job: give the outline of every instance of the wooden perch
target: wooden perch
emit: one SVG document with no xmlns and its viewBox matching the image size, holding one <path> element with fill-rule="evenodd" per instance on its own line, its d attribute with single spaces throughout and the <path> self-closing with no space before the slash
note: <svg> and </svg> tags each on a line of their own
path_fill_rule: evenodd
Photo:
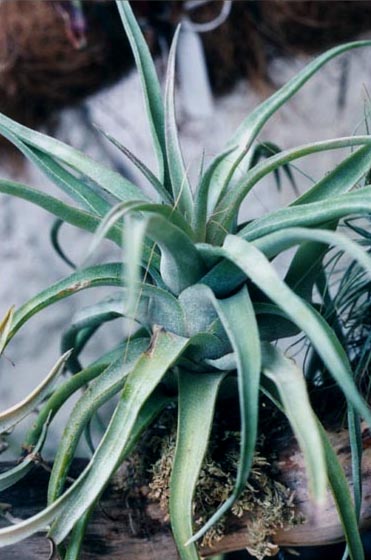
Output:
<svg viewBox="0 0 371 560">
<path fill-rule="evenodd" d="M 106 558 L 113 560 L 151 560 L 155 558 L 174 560 L 178 557 L 168 524 L 163 521 L 163 514 L 157 504 L 149 503 L 145 496 L 136 503 L 129 503 L 121 490 L 112 487 L 107 490 L 89 526 L 81 560 L 100 560 Z M 312 504 L 308 497 L 303 459 L 294 440 L 285 442 L 280 451 L 277 463 L 280 480 L 295 493 L 295 502 L 298 512 L 302 513 L 306 519 L 304 523 L 289 529 L 277 531 L 272 537 L 272 543 L 281 546 L 312 546 L 334 543 L 344 539 L 334 504 L 330 495 L 325 507 L 314 513 Z M 12 504 L 11 514 L 18 518 L 27 518 L 41 509 L 45 503 L 48 472 L 38 465 L 25 479 L 12 488 L 2 493 L 0 499 L 2 503 Z M 0 560 L 48 560 L 50 553 L 50 545 L 43 535 L 37 535 L 24 542 L 0 550 Z M 249 527 L 252 517 L 245 516 L 240 519 L 234 518 L 229 528 L 229 533 L 212 549 L 202 549 L 202 555 L 207 556 L 219 553 L 246 548 L 251 544 L 249 538 Z M 371 527 L 371 435 L 370 431 L 365 427 L 362 434 L 364 451 L 363 460 L 364 493 L 361 525 L 363 529 Z M 351 469 L 350 450 L 347 431 L 329 434 L 349 481 Z M 75 461 L 71 475 L 76 476 L 84 466 L 84 461 Z M 0 470 L 4 470 L 11 465 L 2 463 Z M 0 521 L 3 527 L 7 522 Z"/>
</svg>

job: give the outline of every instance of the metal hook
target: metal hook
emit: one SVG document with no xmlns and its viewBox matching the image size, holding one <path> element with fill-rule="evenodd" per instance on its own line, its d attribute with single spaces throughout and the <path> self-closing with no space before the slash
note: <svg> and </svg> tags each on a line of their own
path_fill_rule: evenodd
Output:
<svg viewBox="0 0 371 560">
<path fill-rule="evenodd" d="M 218 16 L 214 19 L 209 22 L 201 23 L 194 23 L 187 17 L 183 18 L 182 24 L 183 28 L 199 33 L 209 32 L 214 30 L 225 22 L 229 16 L 231 11 L 232 4 L 232 0 L 224 0 L 222 8 Z M 188 0 L 185 4 L 185 9 L 187 13 L 209 3 L 212 0 Z"/>
</svg>

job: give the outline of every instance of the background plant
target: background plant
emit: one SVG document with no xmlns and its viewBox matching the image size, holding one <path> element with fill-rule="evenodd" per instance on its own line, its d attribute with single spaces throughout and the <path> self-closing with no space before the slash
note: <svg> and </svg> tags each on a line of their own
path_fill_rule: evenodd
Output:
<svg viewBox="0 0 371 560">
<path fill-rule="evenodd" d="M 287 417 L 304 453 L 312 499 L 319 505 L 325 501 L 327 482 L 331 486 L 346 536 L 349 553 L 354 560 L 364 557 L 357 527 L 361 496 L 360 479 L 359 418 L 371 421 L 369 406 L 358 390 L 346 345 L 328 311 L 329 299 L 326 289 L 316 289 L 329 272 L 325 258 L 330 245 L 350 254 L 366 274 L 371 275 L 371 259 L 366 249 L 337 230 L 338 221 L 353 215 L 368 215 L 371 210 L 371 188 L 363 183 L 371 162 L 371 138 L 367 135 L 326 140 L 285 150 L 260 161 L 256 149 L 259 133 L 266 121 L 314 75 L 326 62 L 350 49 L 371 46 L 371 41 L 361 41 L 334 48 L 312 62 L 246 118 L 223 151 L 202 171 L 196 188 L 191 189 L 177 134 L 174 99 L 174 84 L 177 31 L 169 57 L 164 99 L 149 51 L 127 1 L 117 4 L 140 74 L 158 167 L 155 173 L 116 140 L 110 139 L 136 164 L 154 190 L 152 199 L 128 180 L 67 145 L 18 124 L 0 114 L 0 131 L 74 201 L 70 205 L 28 186 L 1 180 L 0 191 L 36 203 L 64 222 L 94 233 L 91 252 L 104 236 L 123 248 L 123 262 L 82 267 L 34 297 L 17 310 L 10 309 L 0 326 L 0 346 L 3 350 L 26 321 L 53 303 L 90 287 L 111 286 L 118 290 L 77 315 L 62 338 L 63 355 L 42 384 L 25 401 L 0 415 L 0 433 L 10 429 L 23 419 L 49 395 L 27 436 L 26 447 L 41 450 L 49 423 L 71 395 L 84 388 L 62 436 L 51 473 L 47 507 L 33 518 L 0 530 L 0 545 L 7 546 L 43 528 L 59 546 L 70 535 L 67 547 L 60 550 L 65 559 L 78 558 L 86 523 L 109 479 L 132 450 L 139 437 L 170 402 L 178 402 L 178 429 L 170 487 L 170 516 L 173 533 L 183 560 L 199 558 L 195 542 L 230 508 L 246 486 L 257 442 L 260 394 L 264 392 Z M 203 527 L 193 535 L 192 504 L 196 483 L 208 445 L 215 409 L 220 406 L 232 381 L 240 412 L 240 455 L 234 488 L 230 496 Z M 316 358 L 344 395 L 347 404 L 354 467 L 355 507 L 336 457 L 311 406 L 303 371 L 275 342 L 296 335 L 308 338 Z M 262 178 L 304 156 L 321 151 L 357 147 L 336 168 L 288 206 L 245 224 L 237 222 L 241 204 Z M 102 404 L 118 394 L 119 398 L 114 413 L 86 469 L 67 490 L 64 483 L 79 440 Z M 78 356 L 102 324 L 124 316 L 133 323 L 122 343 L 84 368 Z M 29 455 L 16 467 L 0 476 L 0 490 L 15 483 L 33 466 Z M 283 280 L 278 273 L 274 259 L 292 247 L 296 248 Z M 55 387 L 54 382 L 65 368 L 74 374 Z"/>
</svg>

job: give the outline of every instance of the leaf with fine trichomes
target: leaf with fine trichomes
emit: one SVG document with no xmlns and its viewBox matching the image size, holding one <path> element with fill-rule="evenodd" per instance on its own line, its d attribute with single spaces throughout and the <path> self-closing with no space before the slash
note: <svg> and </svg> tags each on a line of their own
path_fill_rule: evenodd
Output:
<svg viewBox="0 0 371 560">
<path fill-rule="evenodd" d="M 61 357 L 43 381 L 23 400 L 0 414 L 0 433 L 7 431 L 21 421 L 41 403 L 50 392 L 59 375 L 61 374 L 68 359 L 72 351 L 68 351 Z"/>
<path fill-rule="evenodd" d="M 172 402 L 171 398 L 158 389 L 150 396 L 141 410 L 135 425 L 131 433 L 130 439 L 122 454 L 120 462 L 124 461 L 126 457 L 130 454 L 139 438 L 147 427 L 157 418 L 164 408 Z M 94 510 L 96 505 L 99 501 L 99 498 L 87 511 L 75 525 L 69 537 L 67 548 L 65 553 L 64 560 L 79 560 L 84 537 L 90 517 Z"/>
<path fill-rule="evenodd" d="M 354 192 L 342 194 L 332 198 L 277 210 L 262 218 L 258 218 L 240 230 L 238 235 L 249 241 L 256 241 L 257 245 L 261 242 L 263 247 L 265 242 L 258 240 L 275 232 L 282 232 L 282 240 L 288 228 L 303 227 L 308 227 L 308 236 L 310 236 L 310 227 L 329 224 L 347 216 L 353 214 L 363 215 L 367 216 L 371 211 L 371 187 L 365 187 Z M 318 273 L 314 267 L 310 278 L 308 276 L 316 260 L 320 263 L 326 250 L 317 246 L 313 247 L 308 245 L 299 250 L 288 270 L 287 277 L 288 283 L 293 286 L 300 285 L 308 278 L 304 288 L 303 294 L 311 293 L 312 288 Z M 223 261 L 214 266 L 202 281 L 211 287 L 217 295 L 224 295 L 242 284 L 245 276 L 235 265 L 227 261 Z"/>
<path fill-rule="evenodd" d="M 67 365 L 68 369 L 75 374 L 82 369 L 78 356 L 91 338 L 101 326 L 108 322 L 123 316 L 124 304 L 124 293 L 119 293 L 95 304 L 82 309 L 75 314 L 68 329 L 63 333 L 61 344 L 62 351 L 72 348 L 73 350 Z"/>
<path fill-rule="evenodd" d="M 321 438 L 321 449 L 323 450 L 326 464 L 327 477 L 334 500 L 344 532 L 345 537 L 347 544 L 347 549 L 352 560 L 364 560 L 364 554 L 362 542 L 360 537 L 357 516 L 351 497 L 347 480 L 336 453 L 331 444 L 327 434 L 323 427 L 315 416 L 317 424 L 316 429 Z M 271 387 L 262 387 L 263 392 L 268 396 L 278 409 L 284 412 L 284 407 L 281 401 L 280 396 L 276 391 L 275 386 Z"/>
<path fill-rule="evenodd" d="M 330 222 L 329 229 L 336 229 L 338 219 L 353 213 L 363 215 L 367 212 L 367 203 L 362 197 L 358 198 L 358 208 L 356 198 L 350 199 L 338 196 L 350 190 L 366 174 L 370 167 L 371 151 L 370 146 L 365 146 L 349 156 L 332 171 L 305 193 L 294 201 L 290 206 L 296 208 L 304 205 L 309 211 L 308 204 L 312 211 L 310 221 L 306 223 L 311 227 L 315 226 L 320 218 L 323 223 Z M 297 292 L 306 298 L 310 298 L 318 273 L 318 269 L 326 251 L 324 248 L 312 243 L 308 243 L 298 249 L 286 275 L 286 279 L 289 285 L 295 286 Z M 267 220 L 264 225 L 260 222 L 256 235 L 259 235 L 259 227 L 267 227 L 269 221 L 271 229 L 274 221 L 280 219 L 277 214 L 273 212 L 272 220 Z M 281 214 L 281 221 L 278 228 L 282 229 L 286 225 Z M 315 209 L 310 203 L 322 201 L 322 209 L 319 203 Z M 300 216 L 292 214 L 289 218 L 289 220 L 297 220 Z M 295 225 L 306 225 L 297 221 Z M 368 188 L 364 194 L 367 199 Z M 312 263 L 308 269 L 307 263 Z M 362 193 L 351 193 L 351 195 Z"/>
<path fill-rule="evenodd" d="M 342 45 L 329 50 L 320 56 L 316 58 L 275 93 L 253 110 L 250 114 L 241 124 L 235 133 L 229 141 L 227 147 L 234 148 L 234 152 L 226 158 L 220 165 L 214 177 L 212 198 L 215 205 L 220 199 L 221 194 L 225 192 L 228 188 L 235 171 L 241 161 L 245 158 L 258 134 L 270 117 L 292 97 L 296 94 L 311 77 L 319 71 L 322 66 L 335 57 L 352 49 L 371 46 L 371 41 L 359 41 Z"/>
<path fill-rule="evenodd" d="M 320 314 L 316 313 L 314 309 L 295 294 L 281 279 L 270 262 L 256 247 L 236 236 L 228 235 L 222 249 L 210 248 L 211 253 L 226 257 L 241 269 L 260 289 L 267 296 L 306 334 L 333 377 L 349 400 L 364 419 L 371 425 L 371 415 L 368 405 L 360 395 L 355 385 L 351 368 L 347 355 L 333 331 Z"/>
<path fill-rule="evenodd" d="M 205 272 L 206 267 L 204 262 L 192 241 L 183 231 L 173 224 L 159 215 L 150 215 L 147 220 L 147 227 L 146 231 L 149 238 L 156 242 L 160 248 L 161 252 L 161 261 L 160 268 L 162 279 L 173 294 L 177 295 L 186 288 L 199 281 Z"/>
<path fill-rule="evenodd" d="M 360 537 L 357 519 L 351 497 L 347 480 L 338 459 L 336 453 L 330 443 L 327 435 L 321 424 L 318 421 L 318 425 L 322 440 L 322 444 L 325 454 L 327 466 L 328 478 L 331 489 L 347 543 L 349 554 L 352 560 L 364 560 L 364 552 L 362 542 Z"/>
<path fill-rule="evenodd" d="M 141 275 L 141 265 L 143 249 L 146 233 L 147 224 L 145 220 L 139 218 L 132 214 L 125 215 L 123 231 L 123 252 L 124 274 L 123 276 L 125 285 L 127 289 L 127 297 L 125 301 L 124 310 L 125 315 L 136 320 L 141 298 L 140 287 Z"/>
<path fill-rule="evenodd" d="M 135 60 L 137 69 L 141 78 L 147 116 L 151 131 L 158 167 L 158 179 L 166 184 L 168 171 L 166 162 L 164 158 L 166 152 L 165 141 L 164 109 L 162 100 L 161 89 L 154 64 L 147 44 L 130 6 L 129 2 L 120 0 L 116 2 Z"/>
<path fill-rule="evenodd" d="M 7 340 L 8 343 L 24 323 L 37 313 L 51 305 L 61 300 L 85 289 L 103 286 L 122 286 L 122 266 L 118 263 L 109 263 L 88 268 L 75 272 L 69 276 L 53 284 L 32 298 L 15 312 L 10 331 Z"/>
<path fill-rule="evenodd" d="M 47 418 L 43 426 L 39 438 L 34 447 L 28 449 L 28 454 L 14 467 L 0 474 L 0 492 L 12 486 L 25 477 L 35 465 L 35 460 L 40 452 L 45 441 L 50 417 L 52 413 L 49 413 L 49 418 Z"/>
<path fill-rule="evenodd" d="M 170 484 L 170 500 L 169 505 L 172 531 L 182 560 L 198 560 L 199 556 L 196 547 L 193 543 L 185 547 L 186 542 L 193 536 L 193 498 L 199 474 L 208 445 L 213 418 L 216 399 L 224 374 L 190 373 L 182 370 L 179 374 L 179 394 L 177 439 Z"/>
<path fill-rule="evenodd" d="M 371 163 L 371 147 L 365 146 L 350 155 L 343 161 L 332 171 L 307 191 L 299 197 L 295 199 L 291 205 L 294 206 L 325 200 L 348 191 L 364 176 L 369 171 Z"/>
<path fill-rule="evenodd" d="M 89 420 L 96 411 L 109 399 L 121 390 L 124 385 L 127 376 L 133 368 L 139 357 L 148 345 L 148 339 L 144 339 L 134 340 L 127 344 L 122 356 L 118 360 L 113 363 L 90 384 L 88 389 L 79 399 L 69 416 L 69 420 L 64 431 L 57 453 L 55 457 L 48 488 L 48 502 L 50 503 L 56 500 L 62 492 L 70 464 L 74 456 L 76 448 L 82 433 Z"/>
<path fill-rule="evenodd" d="M 309 241 L 336 247 L 347 253 L 366 270 L 371 280 L 371 257 L 360 245 L 343 234 L 326 230 L 295 227 L 290 228 L 267 235 L 253 242 L 253 245 L 261 251 L 266 257 L 271 258 L 288 249 L 301 243 Z"/>
<path fill-rule="evenodd" d="M 68 329 L 63 333 L 61 346 L 63 351 L 73 347 L 73 353 L 68 363 L 69 368 L 73 359 L 82 349 L 99 327 L 105 323 L 124 316 L 124 303 L 128 298 L 128 290 L 124 287 L 121 292 L 115 296 L 107 298 L 91 306 L 84 308 L 75 314 Z M 186 331 L 184 321 L 183 311 L 177 299 L 168 291 L 149 284 L 141 283 L 136 287 L 140 299 L 135 309 L 135 321 L 146 326 L 150 320 L 153 324 L 160 324 L 168 331 L 184 336 Z M 130 320 L 134 317 L 129 315 Z"/>
<path fill-rule="evenodd" d="M 56 159 L 32 146 L 28 145 L 22 141 L 15 135 L 9 132 L 3 132 L 4 136 L 10 141 L 33 163 L 58 187 L 76 202 L 86 210 L 98 216 L 104 215 L 108 210 L 110 206 L 107 200 L 105 191 L 97 186 L 93 190 L 92 186 L 87 184 L 85 180 L 76 177 L 64 167 L 58 163 Z"/>
<path fill-rule="evenodd" d="M 95 127 L 101 134 L 127 157 L 137 168 L 148 181 L 157 192 L 162 202 L 170 204 L 172 203 L 172 198 L 171 196 L 159 180 L 150 169 L 125 146 L 119 142 L 119 140 L 113 137 L 108 133 L 101 128 L 96 125 Z"/>
<path fill-rule="evenodd" d="M 215 158 L 206 170 L 201 177 L 195 195 L 193 225 L 195 232 L 195 239 L 200 242 L 204 242 L 206 238 L 206 232 L 209 198 L 209 193 L 212 186 L 213 176 L 216 169 L 222 160 L 230 154 L 232 150 L 227 150 Z"/>
<path fill-rule="evenodd" d="M 323 450 L 321 436 L 318 430 L 317 421 L 310 404 L 303 373 L 294 361 L 288 358 L 278 349 L 265 343 L 262 348 L 262 371 L 276 386 L 284 408 L 284 412 L 290 423 L 304 456 L 309 482 L 309 486 L 312 497 L 318 503 L 324 503 L 326 498 L 327 480 L 327 473 L 325 455 Z"/>
<path fill-rule="evenodd" d="M 232 505 L 244 488 L 248 478 L 252 463 L 256 444 L 258 417 L 260 372 L 261 368 L 261 356 L 259 335 L 255 315 L 247 289 L 243 288 L 234 295 L 222 300 L 217 300 L 211 290 L 205 286 L 200 285 L 193 287 L 211 301 L 219 316 L 234 351 L 237 366 L 239 403 L 241 418 L 241 432 L 240 455 L 235 485 L 232 495 L 226 501 L 212 516 L 207 522 L 192 538 L 192 542 L 200 538 L 213 524 L 219 520 Z"/>
<path fill-rule="evenodd" d="M 62 142 L 53 138 L 19 124 L 2 114 L 0 114 L 0 132 L 11 139 L 11 135 L 17 138 L 27 146 L 35 148 L 41 152 L 66 165 L 70 168 L 87 177 L 93 181 L 103 189 L 114 196 L 119 200 L 148 199 L 140 190 L 140 189 L 116 172 L 104 166 L 81 152 Z"/>
<path fill-rule="evenodd" d="M 169 165 L 169 171 L 174 203 L 175 207 L 179 207 L 186 219 L 191 220 L 193 213 L 193 206 L 192 193 L 183 159 L 178 135 L 175 112 L 175 101 L 174 97 L 175 77 L 175 63 L 177 42 L 179 35 L 180 29 L 179 26 L 176 32 L 170 49 L 166 79 L 165 96 L 165 140 L 167 160 Z"/>
<path fill-rule="evenodd" d="M 156 215 L 161 216 L 176 226 L 189 236 L 192 238 L 193 232 L 190 226 L 178 210 L 168 205 L 162 204 L 147 203 L 140 201 L 132 201 L 125 203 L 120 203 L 114 206 L 107 214 L 102 221 L 100 226 L 96 233 L 94 243 L 90 251 L 95 250 L 96 247 L 107 234 L 117 221 L 126 216 L 127 214 L 136 212 Z"/>
<path fill-rule="evenodd" d="M 240 207 L 245 198 L 257 183 L 265 176 L 279 167 L 295 160 L 311 154 L 342 148 L 366 145 L 370 146 L 371 142 L 371 136 L 353 136 L 317 142 L 299 146 L 284 151 L 258 164 L 246 173 L 220 201 L 209 221 L 208 232 L 208 240 L 218 244 L 220 240 L 224 239 L 226 231 L 231 231 L 237 214 Z"/>
<path fill-rule="evenodd" d="M 339 219 L 371 213 L 371 186 L 349 194 L 370 168 L 371 136 L 353 136 L 303 145 L 280 152 L 272 142 L 263 146 L 264 156 L 277 151 L 263 162 L 254 158 L 254 144 L 264 123 L 328 61 L 347 50 L 371 44 L 369 40 L 340 46 L 322 55 L 251 113 L 222 152 L 202 171 L 193 196 L 182 155 L 177 128 L 174 93 L 177 31 L 170 50 L 164 98 L 147 43 L 128 2 L 116 1 L 138 67 L 158 166 L 158 176 L 110 135 L 105 135 L 132 161 L 157 192 L 157 203 L 153 203 L 137 186 L 74 148 L 27 128 L 0 114 L 0 132 L 74 201 L 70 204 L 24 185 L 0 180 L 0 191 L 32 202 L 64 222 L 93 233 L 93 249 L 106 237 L 124 249 L 124 261 L 81 269 L 43 290 L 14 313 L 9 312 L 0 325 L 0 351 L 32 316 L 53 304 L 84 289 L 102 286 L 119 288 L 120 292 L 102 301 L 100 297 L 73 317 L 62 339 L 62 349 L 73 348 L 56 367 L 63 368 L 64 360 L 73 375 L 49 395 L 54 373 L 24 402 L 0 416 L 0 431 L 12 426 L 48 395 L 24 443 L 40 450 L 47 425 L 75 392 L 82 393 L 73 406 L 54 464 L 49 487 L 49 504 L 42 512 L 14 526 L 0 529 L 0 546 L 6 546 L 51 526 L 50 536 L 58 546 L 70 533 L 64 560 L 77 560 L 88 520 L 111 478 L 141 434 L 168 402 L 164 391 L 179 400 L 178 435 L 171 481 L 170 512 L 172 528 L 183 560 L 199 560 L 195 542 L 228 510 L 247 484 L 256 446 L 260 389 L 270 396 L 279 409 L 284 409 L 304 452 L 311 492 L 318 503 L 324 498 L 327 468 L 353 560 L 362 560 L 356 520 L 345 481 L 310 408 L 304 377 L 293 362 L 270 343 L 295 335 L 307 336 L 318 358 L 343 392 L 348 404 L 357 515 L 361 504 L 358 414 L 371 425 L 370 409 L 357 390 L 348 356 L 339 341 L 346 343 L 334 319 L 344 308 L 344 295 L 340 310 L 323 297 L 321 303 L 311 302 L 314 282 L 323 296 L 328 286 L 316 273 L 327 265 L 324 256 L 330 245 L 350 254 L 370 275 L 371 259 L 364 247 L 335 232 Z M 232 493 L 196 535 L 192 535 L 195 486 L 208 445 L 218 391 L 228 373 L 231 383 L 224 387 L 240 403 L 240 455 Z M 238 220 L 241 204 L 263 177 L 289 170 L 290 162 L 311 154 L 357 146 L 361 147 L 288 207 L 239 226 Z M 124 330 L 112 349 L 88 367 L 83 368 L 81 355 L 87 343 L 97 341 L 100 327 L 117 318 L 136 319 L 133 331 Z M 78 479 L 65 489 L 69 468 L 84 429 L 91 446 L 92 459 Z M 101 425 L 103 435 L 97 447 L 88 429 L 102 406 L 111 396 L 116 406 L 108 426 Z M 283 281 L 271 261 L 295 245 L 300 245 Z M 0 478 L 0 489 L 14 482 L 30 468 L 29 459 Z M 346 312 L 356 296 L 356 281 L 347 296 Z"/>
<path fill-rule="evenodd" d="M 149 348 L 139 359 L 131 373 L 127 377 L 123 391 L 110 423 L 103 438 L 92 459 L 84 473 L 76 483 L 75 492 L 70 497 L 67 508 L 63 510 L 53 527 L 51 533 L 52 537 L 58 544 L 66 537 L 78 519 L 95 500 L 108 481 L 122 459 L 122 453 L 129 439 L 137 418 L 144 404 L 168 370 L 181 355 L 189 343 L 187 339 L 159 330 L 154 334 Z"/>
<path fill-rule="evenodd" d="M 314 202 L 299 206 L 294 206 L 277 210 L 268 215 L 254 221 L 254 226 L 248 225 L 243 228 L 239 231 L 239 236 L 249 241 L 252 241 L 268 234 L 291 227 L 312 227 L 333 222 L 352 214 L 367 215 L 371 212 L 371 187 L 368 186 L 356 191 L 338 196 L 319 202 Z"/>
<path fill-rule="evenodd" d="M 31 427 L 26 436 L 24 443 L 24 447 L 35 447 L 43 431 L 45 424 L 52 421 L 54 417 L 67 400 L 76 392 L 101 374 L 113 361 L 119 357 L 118 355 L 112 356 L 112 352 L 103 356 L 99 363 L 94 363 L 89 366 L 59 385 L 48 399 L 41 407 Z M 122 351 L 121 349 L 120 356 Z"/>
<path fill-rule="evenodd" d="M 67 508 L 76 490 L 81 484 L 89 472 L 89 468 L 80 475 L 80 478 L 55 502 L 31 518 L 14 525 L 0 529 L 0 548 L 13 544 L 39 531 L 47 531 L 52 521 Z M 161 411 L 168 402 L 168 398 L 155 391 L 148 399 L 143 406 L 138 414 L 127 441 L 122 447 L 122 451 L 119 462 L 122 462 L 131 451 L 134 445 L 143 431 L 147 426 Z"/>
<path fill-rule="evenodd" d="M 75 226 L 79 228 L 93 233 L 101 223 L 101 219 L 95 215 L 79 209 L 60 201 L 60 200 L 45 193 L 26 185 L 6 180 L 0 180 L 0 193 L 8 194 L 30 202 L 44 209 L 53 215 L 67 223 Z M 107 232 L 106 236 L 118 244 L 122 243 L 119 230 L 116 228 Z"/>
</svg>

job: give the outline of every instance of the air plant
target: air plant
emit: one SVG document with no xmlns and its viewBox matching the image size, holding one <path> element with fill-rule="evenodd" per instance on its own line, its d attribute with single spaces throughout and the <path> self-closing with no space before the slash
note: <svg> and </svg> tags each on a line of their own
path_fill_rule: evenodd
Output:
<svg viewBox="0 0 371 560">
<path fill-rule="evenodd" d="M 82 290 L 103 286 L 115 287 L 115 293 L 78 314 L 62 337 L 63 354 L 45 381 L 23 402 L 0 415 L 0 433 L 10 429 L 43 403 L 25 441 L 26 448 L 41 451 L 50 422 L 69 397 L 84 388 L 72 412 L 58 447 L 49 482 L 48 505 L 36 516 L 0 530 L 0 546 L 7 546 L 43 529 L 58 546 L 69 537 L 66 550 L 60 549 L 66 560 L 78 557 L 86 524 L 105 487 L 142 435 L 170 403 L 178 403 L 178 424 L 170 486 L 169 514 L 173 533 L 182 560 L 199 559 L 196 541 L 231 508 L 246 486 L 256 450 L 261 393 L 285 413 L 305 457 L 310 492 L 317 507 L 325 502 L 328 482 L 333 493 L 352 560 L 364 558 L 358 530 L 359 492 L 355 506 L 338 462 L 320 422 L 311 406 L 304 371 L 284 350 L 286 338 L 305 335 L 330 377 L 343 393 L 353 422 L 349 423 L 352 448 L 356 454 L 357 428 L 361 417 L 371 426 L 370 407 L 358 390 L 347 349 L 318 301 L 317 278 L 327 274 L 325 258 L 330 246 L 350 254 L 369 278 L 371 274 L 371 256 L 362 246 L 337 230 L 339 221 L 352 215 L 368 215 L 371 211 L 371 186 L 353 190 L 368 172 L 371 160 L 371 136 L 363 135 L 321 141 L 280 151 L 260 161 L 253 154 L 262 127 L 322 66 L 335 57 L 352 49 L 371 46 L 371 41 L 358 41 L 334 48 L 314 60 L 246 118 L 220 154 L 204 170 L 194 190 L 189 183 L 178 137 L 174 101 L 174 83 L 177 30 L 169 56 L 164 99 L 150 53 L 128 2 L 116 2 L 139 70 L 158 168 L 155 173 L 116 140 L 111 139 L 139 169 L 155 191 L 152 199 L 127 179 L 66 144 L 27 128 L 0 114 L 0 132 L 72 199 L 70 204 L 23 184 L 0 180 L 0 191 L 40 206 L 64 222 L 93 233 L 93 249 L 104 236 L 123 249 L 124 261 L 81 267 L 16 309 L 8 312 L 0 326 L 0 343 L 3 350 L 24 324 L 43 309 Z M 193 499 L 198 476 L 207 452 L 216 406 L 222 409 L 226 385 L 240 403 L 239 458 L 233 491 L 221 506 L 195 534 L 192 517 Z M 307 155 L 342 148 L 354 148 L 337 167 L 289 205 L 242 225 L 237 221 L 241 205 L 262 178 Z M 118 398 L 112 417 L 88 465 L 71 485 L 66 487 L 67 475 L 81 436 L 102 404 L 117 394 Z M 87 366 L 81 366 L 79 355 L 101 325 L 122 316 L 131 320 L 131 327 L 120 345 Z M 28 455 L 15 468 L 0 475 L 0 490 L 16 483 L 33 466 Z M 283 280 L 276 270 L 275 259 L 290 247 L 295 249 Z M 53 383 L 67 367 L 73 374 L 58 385 Z"/>
</svg>

